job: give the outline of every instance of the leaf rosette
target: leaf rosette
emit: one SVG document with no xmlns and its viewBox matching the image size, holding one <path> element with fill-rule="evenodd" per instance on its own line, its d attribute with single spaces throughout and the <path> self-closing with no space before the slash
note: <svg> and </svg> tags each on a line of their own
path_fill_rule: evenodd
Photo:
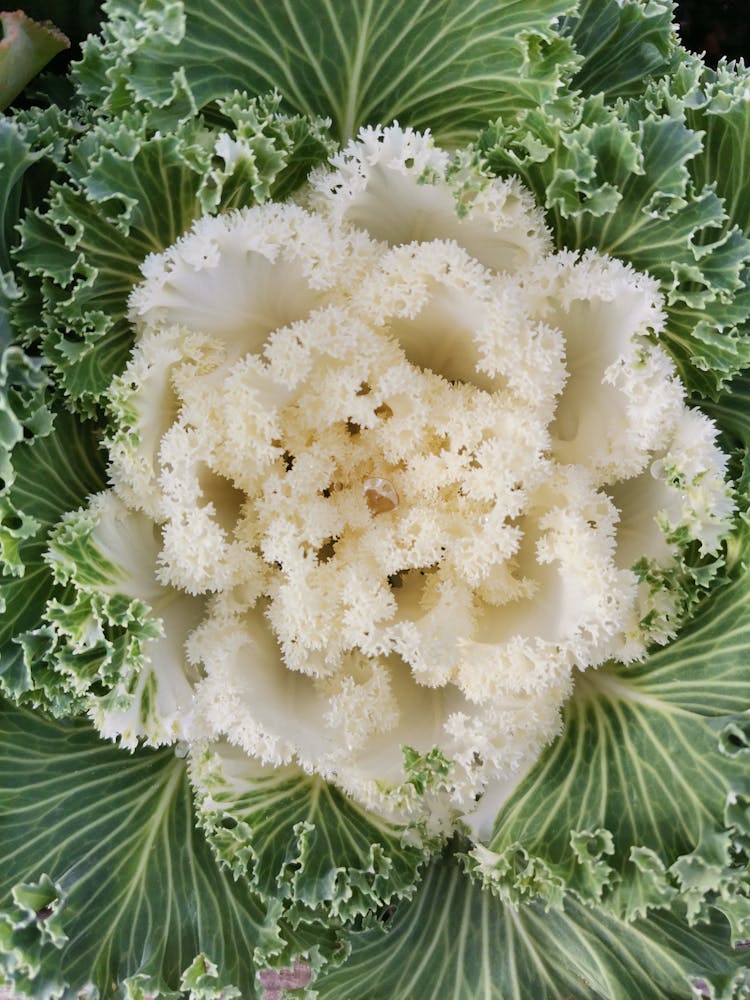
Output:
<svg viewBox="0 0 750 1000">
<path fill-rule="evenodd" d="M 742 170 L 750 134 L 745 67 L 721 65 L 715 74 L 678 46 L 669 2 L 566 0 L 266 5 L 230 0 L 108 0 L 102 38 L 87 40 L 60 107 L 32 108 L 3 122 L 0 314 L 3 434 L 0 504 L 2 635 L 0 732 L 0 793 L 11 806 L 1 818 L 0 980 L 19 994 L 225 997 L 301 989 L 311 996 L 493 996 L 740 997 L 747 988 L 748 891 L 747 528 L 726 537 L 733 506 L 712 415 L 744 513 L 748 478 L 748 188 Z M 419 129 L 364 128 L 397 119 Z"/>
<path fill-rule="evenodd" d="M 444 834 L 462 822 L 482 837 L 505 799 L 560 728 L 560 712 L 577 673 L 612 659 L 628 663 L 672 637 L 716 560 L 734 508 L 712 422 L 687 406 L 672 361 L 657 342 L 665 318 L 656 281 L 600 253 L 553 252 L 542 214 L 519 182 L 488 177 L 473 158 L 445 153 L 427 135 L 395 127 L 368 129 L 310 177 L 295 199 L 202 218 L 170 248 L 147 258 L 128 305 L 137 340 L 130 361 L 111 386 L 110 489 L 65 518 L 52 535 L 49 558 L 58 582 L 73 585 L 75 610 L 57 606 L 51 626 L 79 657 L 99 646 L 113 627 L 126 629 L 129 645 L 103 694 L 90 690 L 87 708 L 101 733 L 132 747 L 138 742 L 231 743 L 265 766 L 297 768 L 336 784 L 357 802 L 390 822 Z"/>
</svg>

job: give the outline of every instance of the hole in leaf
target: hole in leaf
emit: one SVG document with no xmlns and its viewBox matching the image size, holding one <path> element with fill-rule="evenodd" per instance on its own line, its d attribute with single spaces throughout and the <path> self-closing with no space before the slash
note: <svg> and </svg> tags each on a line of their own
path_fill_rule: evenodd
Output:
<svg viewBox="0 0 750 1000">
<path fill-rule="evenodd" d="M 722 730 L 719 736 L 719 747 L 721 752 L 728 756 L 735 757 L 750 750 L 750 718 L 728 723 Z"/>
</svg>

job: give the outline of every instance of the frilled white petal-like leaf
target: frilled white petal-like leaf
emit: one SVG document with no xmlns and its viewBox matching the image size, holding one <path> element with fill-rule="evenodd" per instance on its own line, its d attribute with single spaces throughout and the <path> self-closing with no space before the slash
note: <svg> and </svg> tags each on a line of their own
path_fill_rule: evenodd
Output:
<svg viewBox="0 0 750 1000">
<path fill-rule="evenodd" d="M 202 663 L 207 678 L 196 687 L 196 713 L 208 723 L 215 738 L 226 738 L 246 753 L 272 766 L 298 765 L 337 783 L 355 800 L 396 822 L 424 822 L 436 832 L 448 826 L 457 813 L 472 812 L 474 796 L 481 791 L 489 771 L 511 780 L 538 752 L 539 740 L 553 736 L 559 725 L 558 711 L 568 687 L 547 677 L 541 696 L 519 692 L 501 701 L 495 711 L 467 700 L 457 687 L 425 687 L 413 680 L 408 665 L 397 656 L 378 661 L 350 655 L 333 676 L 316 679 L 290 669 L 281 656 L 276 638 L 258 611 L 239 621 L 210 619 L 192 636 L 190 655 Z M 415 792 L 418 780 L 404 765 L 404 745 L 424 757 L 438 746 L 448 762 L 426 797 Z"/>
<path fill-rule="evenodd" d="M 330 214 L 338 222 L 346 222 L 393 246 L 437 240 L 453 240 L 484 266 L 497 271 L 519 272 L 545 253 L 551 243 L 542 215 L 525 189 L 513 179 L 500 180 L 482 176 L 471 163 L 464 164 L 436 146 L 431 136 L 395 126 L 364 129 L 338 154 L 332 158 L 333 172 L 322 168 L 311 175 L 309 201 L 315 209 Z"/>
<path fill-rule="evenodd" d="M 600 482 L 611 482 L 640 473 L 648 456 L 669 436 L 683 409 L 683 391 L 668 355 L 650 339 L 662 330 L 664 318 L 657 283 L 618 262 L 590 253 L 579 259 L 564 254 L 558 274 L 546 276 L 550 284 L 544 318 L 563 333 L 568 380 L 558 403 L 552 430 L 555 456 L 563 463 L 586 465 Z"/>
<path fill-rule="evenodd" d="M 182 326 L 220 341 L 229 361 L 261 349 L 269 333 L 304 318 L 325 300 L 325 293 L 340 288 L 343 279 L 356 279 L 357 259 L 361 255 L 363 267 L 368 263 L 368 241 L 360 233 L 333 231 L 322 219 L 294 206 L 270 203 L 245 212 L 216 217 L 203 216 L 184 237 L 162 254 L 147 258 L 141 269 L 146 280 L 135 289 L 130 300 L 130 316 L 137 330 Z"/>
</svg>

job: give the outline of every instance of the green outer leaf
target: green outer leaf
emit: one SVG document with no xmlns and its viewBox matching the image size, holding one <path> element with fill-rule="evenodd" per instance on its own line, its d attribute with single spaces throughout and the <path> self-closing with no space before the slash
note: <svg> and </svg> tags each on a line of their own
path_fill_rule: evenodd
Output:
<svg viewBox="0 0 750 1000">
<path fill-rule="evenodd" d="M 100 489 L 105 480 L 104 466 L 95 427 L 88 423 L 82 423 L 69 413 L 57 414 L 54 430 L 48 436 L 36 436 L 15 446 L 12 457 L 12 475 L 8 477 L 9 485 L 0 497 L 0 554 L 5 565 L 5 575 L 0 578 L 0 600 L 3 610 L 0 626 L 0 690 L 13 697 L 19 698 L 29 693 L 34 701 L 42 697 L 41 689 L 51 684 L 46 700 L 60 687 L 61 677 L 44 673 L 38 658 L 39 675 L 34 682 L 20 644 L 16 640 L 41 623 L 45 607 L 53 591 L 52 573 L 43 560 L 48 532 L 63 512 L 78 507 L 88 495 Z"/>
<path fill-rule="evenodd" d="M 645 104 L 655 111 L 682 112 L 689 128 L 702 135 L 702 154 L 689 164 L 696 187 L 713 184 L 722 200 L 731 224 L 738 226 L 746 235 L 750 235 L 750 174 L 748 170 L 750 159 L 750 107 L 747 99 L 748 69 L 742 64 L 721 62 L 716 70 L 707 67 L 701 59 L 683 51 L 679 66 L 670 78 L 650 86 L 644 94 Z"/>
<path fill-rule="evenodd" d="M 0 349 L 4 348 L 13 338 L 9 314 L 11 303 L 19 295 L 11 272 L 10 249 L 14 241 L 14 228 L 18 221 L 21 203 L 22 182 L 26 173 L 39 157 L 40 153 L 33 153 L 20 128 L 11 119 L 2 117 L 0 121 Z"/>
<path fill-rule="evenodd" d="M 42 200 L 49 179 L 37 165 L 47 158 L 52 164 L 61 154 L 61 136 L 70 124 L 65 115 L 55 108 L 39 112 L 20 112 L 12 118 L 0 116 L 0 347 L 4 347 L 12 338 L 7 312 L 9 303 L 17 294 L 11 270 L 11 250 L 17 241 L 16 227 L 24 206 L 32 200 Z"/>
<path fill-rule="evenodd" d="M 692 91 L 700 65 L 689 56 L 672 93 L 669 83 L 649 85 L 644 98 L 607 107 L 600 96 L 580 101 L 573 116 L 555 117 L 544 109 L 529 113 L 517 124 L 499 121 L 480 137 L 479 146 L 491 169 L 500 174 L 520 174 L 547 210 L 557 245 L 580 251 L 590 247 L 624 260 L 658 278 L 667 304 L 667 326 L 662 340 L 674 357 L 688 391 L 714 397 L 725 383 L 750 362 L 750 287 L 747 278 L 750 261 L 750 243 L 727 216 L 723 202 L 716 192 L 716 164 L 705 168 L 702 137 L 684 122 L 688 107 L 696 98 Z M 750 134 L 736 129 L 731 152 L 741 159 L 750 148 Z M 694 178 L 707 182 L 696 188 Z"/>
<path fill-rule="evenodd" d="M 51 574 L 43 561 L 45 544 L 31 541 L 18 548 L 18 559 L 31 567 L 22 578 L 5 576 L 0 579 L 0 597 L 3 609 L 2 626 L 2 645 L 0 649 L 0 692 L 15 699 L 22 699 L 35 689 L 36 682 L 32 675 L 29 663 L 24 655 L 22 646 L 13 640 L 21 637 L 27 630 L 35 628 L 39 623 L 53 586 Z M 36 700 L 36 692 L 31 696 Z"/>
<path fill-rule="evenodd" d="M 747 447 L 750 442 L 750 374 L 745 372 L 730 383 L 726 390 L 717 400 L 704 402 L 702 408 L 720 427 L 722 431 L 721 444 L 724 452 L 733 456 L 731 471 L 740 504 L 745 508 L 750 500 L 750 452 Z"/>
<path fill-rule="evenodd" d="M 126 316 L 128 294 L 140 276 L 139 266 L 148 253 L 159 251 L 179 237 L 200 212 L 196 196 L 201 177 L 192 164 L 185 164 L 176 136 L 147 139 L 132 156 L 112 157 L 100 170 L 120 168 L 109 190 L 100 178 L 94 202 L 66 187 L 55 189 L 48 217 L 28 215 L 22 226 L 22 244 L 17 253 L 20 263 L 28 273 L 41 279 L 51 332 L 41 322 L 29 334 L 43 337 L 46 356 L 59 368 L 66 392 L 84 408 L 90 409 L 94 400 L 105 390 L 114 374 L 123 367 L 133 339 Z M 126 178 L 135 189 L 133 193 L 123 183 Z M 89 132 L 86 142 L 97 139 Z"/>
<path fill-rule="evenodd" d="M 17 991 L 33 997 L 60 995 L 59 988 L 68 983 L 68 995 L 92 982 L 105 998 L 116 996 L 114 984 L 141 976 L 159 983 L 163 990 L 178 988 L 182 972 L 202 953 L 219 968 L 218 986 L 236 985 L 244 998 L 255 996 L 255 965 L 267 961 L 288 962 L 292 952 L 266 918 L 265 909 L 242 882 L 234 882 L 219 869 L 196 827 L 184 763 L 170 751 L 138 751 L 130 756 L 99 740 L 86 723 L 58 723 L 10 706 L 0 711 L 0 797 L 5 807 L 0 814 L 0 841 L 3 845 L 3 864 L 0 876 L 0 935 L 4 941 L 0 967 Z M 56 886 L 59 899 L 54 905 L 57 939 L 39 944 L 38 933 L 45 934 L 43 919 L 22 932 L 9 930 L 23 915 L 9 897 L 17 883 L 35 883 L 45 872 Z M 39 976 L 29 982 L 25 966 L 40 962 Z M 293 949 L 310 951 L 299 934 Z"/>
<path fill-rule="evenodd" d="M 552 28 L 556 19 L 570 11 L 571 0 L 534 0 L 521 4 L 506 0 L 358 0 L 346 3 L 324 0 L 248 4 L 241 0 L 166 0 L 140 4 L 135 0 L 109 0 L 102 41 L 89 40 L 77 75 L 82 90 L 90 99 L 117 112 L 135 99 L 160 110 L 152 119 L 160 128 L 236 88 L 256 95 L 277 89 L 287 106 L 302 114 L 331 116 L 337 137 L 347 139 L 363 124 L 387 123 L 396 118 L 417 128 L 431 128 L 445 143 L 462 143 L 496 116 L 556 100 L 560 82 L 576 67 L 572 49 Z"/>
<path fill-rule="evenodd" d="M 609 103 L 616 98 L 632 97 L 642 93 L 645 78 L 666 75 L 673 66 L 678 42 L 673 21 L 674 10 L 671 0 L 582 0 L 575 14 L 562 22 L 561 29 L 564 34 L 570 33 L 574 47 L 583 57 L 582 65 L 574 77 L 572 85 L 587 95 L 603 93 Z"/>
<path fill-rule="evenodd" d="M 11 345 L 0 352 L 0 493 L 5 492 L 12 482 L 14 476 L 11 450 L 28 435 L 45 435 L 51 430 L 52 416 L 48 408 L 46 395 L 49 380 L 39 359 L 27 356 L 20 348 Z"/>
<path fill-rule="evenodd" d="M 16 448 L 13 455 L 14 477 L 10 499 L 16 509 L 33 518 L 42 525 L 49 527 L 57 523 L 62 513 L 77 508 L 89 494 L 98 491 L 105 481 L 104 458 L 101 452 L 97 426 L 91 422 L 80 420 L 68 412 L 60 412 L 55 418 L 54 428 L 48 436 L 36 436 Z"/>
<path fill-rule="evenodd" d="M 20 11 L 0 12 L 0 23 L 2 27 L 0 45 L 0 109 L 6 108 L 25 86 L 56 54 L 69 46 L 69 41 L 65 35 L 48 22 L 38 23 Z"/>
<path fill-rule="evenodd" d="M 279 193 L 286 194 L 309 168 L 326 157 L 330 148 L 321 124 L 276 115 L 276 100 L 252 102 L 238 95 L 229 95 L 212 112 L 213 126 L 198 118 L 163 135 L 150 133 L 143 115 L 133 113 L 91 128 L 71 150 L 69 169 L 72 183 L 53 185 L 49 211 L 27 213 L 21 227 L 22 241 L 15 255 L 25 276 L 23 287 L 25 301 L 14 305 L 17 322 L 26 342 L 41 341 L 44 355 L 56 368 L 69 404 L 92 415 L 115 374 L 122 370 L 133 342 L 126 302 L 133 286 L 141 278 L 140 267 L 147 255 L 171 246 L 205 210 L 237 208 Z M 222 131 L 235 138 L 243 151 L 236 164 L 217 164 L 213 146 Z"/>
<path fill-rule="evenodd" d="M 730 850 L 734 827 L 725 820 L 728 803 L 746 787 L 748 751 L 727 754 L 728 741 L 750 712 L 750 676 L 746 668 L 750 637 L 750 579 L 744 571 L 737 580 L 715 591 L 675 642 L 633 666 L 611 665 L 582 675 L 564 711 L 564 733 L 545 753 L 502 810 L 489 845 L 492 857 L 479 850 L 474 855 L 485 877 L 505 899 L 521 899 L 547 890 L 554 880 L 586 901 L 601 899 L 623 916 L 642 915 L 649 906 L 663 906 L 679 892 L 690 904 L 691 919 L 723 899 L 735 913 L 739 936 L 750 936 L 750 886 L 740 858 L 734 859 Z M 703 866 L 711 855 L 710 874 L 697 893 L 680 875 L 685 864 Z M 545 875 L 529 886 L 527 873 L 531 864 Z M 748 529 L 743 529 L 742 553 L 748 554 Z M 510 866 L 520 852 L 524 860 L 520 869 Z"/>
<path fill-rule="evenodd" d="M 23 577 L 28 566 L 20 551 L 24 545 L 44 541 L 50 528 L 65 511 L 78 507 L 89 494 L 99 489 L 104 481 L 104 468 L 96 427 L 87 421 L 82 423 L 69 412 L 56 415 L 54 430 L 46 435 L 31 436 L 28 441 L 23 440 L 14 448 L 8 468 L 9 473 L 0 500 L 0 552 L 5 571 L 17 577 Z M 0 629 L 0 642 L 8 636 L 9 622 L 4 621 Z M 33 570 L 36 557 L 27 564 Z"/>
<path fill-rule="evenodd" d="M 7 271 L 10 266 L 9 250 L 13 239 L 13 228 L 18 220 L 21 201 L 21 186 L 24 175 L 29 168 L 39 157 L 39 153 L 33 153 L 21 130 L 11 119 L 3 117 L 0 121 L 0 270 Z"/>
<path fill-rule="evenodd" d="M 467 881 L 454 861 L 446 857 L 432 864 L 413 902 L 399 906 L 387 935 L 376 929 L 352 937 L 352 953 L 344 965 L 319 977 L 313 984 L 320 1000 L 387 1000 L 405 998 L 412 1000 L 553 1000 L 570 997 L 579 1000 L 669 1000 L 694 997 L 690 982 L 700 979 L 716 986 L 716 999 L 745 996 L 741 986 L 750 984 L 742 955 L 731 952 L 725 929 L 715 924 L 689 929 L 683 919 L 672 914 L 658 914 L 646 923 L 625 924 L 606 912 L 569 901 L 564 912 L 546 912 L 538 902 L 516 908 L 505 906 Z"/>
<path fill-rule="evenodd" d="M 12 302 L 20 295 L 12 272 L 0 272 L 0 350 L 12 341 L 14 335 L 11 325 L 10 311 Z"/>
<path fill-rule="evenodd" d="M 372 814 L 350 800 L 333 786 L 294 767 L 268 768 L 227 746 L 218 746 L 192 756 L 190 774 L 196 793 L 199 824 L 203 826 L 219 860 L 237 876 L 248 876 L 254 889 L 270 899 L 282 899 L 297 907 L 305 920 L 315 916 L 327 923 L 365 917 L 385 905 L 413 892 L 429 848 L 401 843 L 406 831 Z"/>
</svg>

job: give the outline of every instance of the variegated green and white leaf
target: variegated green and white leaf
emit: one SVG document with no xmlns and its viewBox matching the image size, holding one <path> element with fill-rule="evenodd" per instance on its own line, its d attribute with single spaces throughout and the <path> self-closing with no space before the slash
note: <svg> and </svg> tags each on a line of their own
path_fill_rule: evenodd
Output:
<svg viewBox="0 0 750 1000">
<path fill-rule="evenodd" d="M 48 210 L 28 213 L 21 226 L 22 242 L 15 255 L 24 274 L 24 300 L 15 306 L 15 317 L 27 343 L 41 342 L 46 359 L 55 366 L 69 404 L 92 414 L 115 373 L 121 372 L 133 342 L 126 302 L 146 257 L 172 244 L 206 210 L 241 207 L 277 194 L 287 194 L 310 168 L 322 160 L 331 148 L 320 124 L 276 115 L 277 101 L 253 102 L 230 93 L 215 112 L 213 129 L 200 118 L 162 134 L 150 132 L 142 115 L 134 113 L 92 129 L 71 149 L 70 183 L 54 187 Z M 215 149 L 221 133 L 232 134 L 232 155 L 226 163 Z"/>
<path fill-rule="evenodd" d="M 732 471 L 737 493 L 738 502 L 742 509 L 746 509 L 750 495 L 750 454 L 747 449 L 750 438 L 750 375 L 746 372 L 733 380 L 716 401 L 704 401 L 702 407 L 706 413 L 714 419 L 722 429 L 722 446 L 727 454 L 732 456 L 733 467 Z"/>
<path fill-rule="evenodd" d="M 52 432 L 19 442 L 8 460 L 8 483 L 0 498 L 0 552 L 4 574 L 0 578 L 0 598 L 3 613 L 0 622 L 0 688 L 5 694 L 37 703 L 42 700 L 57 712 L 71 708 L 68 696 L 62 694 L 62 679 L 45 661 L 46 639 L 28 634 L 40 627 L 46 606 L 54 591 L 53 574 L 44 559 L 50 529 L 64 512 L 79 506 L 89 494 L 101 488 L 104 481 L 104 467 L 95 426 L 66 413 L 59 413 Z M 32 678 L 32 662 L 36 673 Z"/>
<path fill-rule="evenodd" d="M 254 889 L 265 897 L 280 899 L 295 907 L 304 919 L 343 922 L 370 917 L 378 910 L 414 893 L 421 867 L 432 844 L 419 844 L 414 830 L 407 841 L 405 829 L 372 814 L 326 782 L 295 767 L 271 768 L 228 745 L 217 745 L 191 755 L 190 774 L 196 792 L 198 817 L 220 862 L 237 876 L 248 877 Z"/>
<path fill-rule="evenodd" d="M 637 96 L 642 91 L 644 79 L 663 76 L 673 68 L 676 61 L 677 36 L 673 19 L 673 4 L 667 0 L 651 0 L 645 4 L 640 0 L 580 0 L 574 13 L 560 24 L 564 34 L 569 33 L 575 49 L 584 58 L 572 84 L 587 95 L 603 93 L 610 102 L 618 98 Z"/>
<path fill-rule="evenodd" d="M 690 918 L 703 918 L 714 905 L 727 912 L 738 941 L 750 935 L 750 886 L 744 853 L 736 849 L 737 838 L 746 835 L 748 823 L 729 809 L 746 791 L 749 752 L 745 736 L 750 716 L 750 678 L 746 668 L 750 639 L 750 584 L 746 575 L 747 532 L 734 545 L 731 560 L 737 579 L 716 591 L 677 640 L 637 665 L 613 665 L 582 675 L 564 712 L 564 729 L 502 810 L 487 849 L 480 847 L 473 854 L 482 877 L 503 898 L 514 901 L 539 895 L 559 904 L 562 885 L 587 902 L 602 902 L 629 919 L 666 905 L 679 894 L 688 902 Z"/>
<path fill-rule="evenodd" d="M 730 948 L 726 930 L 717 922 L 690 929 L 678 913 L 657 914 L 647 923 L 626 924 L 609 913 L 569 900 L 564 911 L 547 911 L 539 901 L 518 907 L 506 906 L 467 881 L 459 866 L 449 857 L 434 862 L 413 901 L 398 906 L 385 933 L 378 928 L 352 937 L 352 953 L 342 967 L 320 976 L 314 984 L 320 1000 L 408 998 L 412 1000 L 557 1000 L 564 997 L 586 1000 L 685 1000 L 696 996 L 693 983 L 710 984 L 715 1000 L 743 997 L 750 982 L 743 954 Z"/>
<path fill-rule="evenodd" d="M 139 751 L 130 756 L 99 739 L 87 725 L 79 722 L 55 723 L 17 708 L 4 707 L 0 717 L 0 840 L 3 845 L 3 865 L 0 874 L 0 968 L 17 994 L 35 998 L 85 995 L 112 996 L 178 995 L 183 972 L 190 967 L 195 982 L 198 955 L 205 974 L 214 965 L 213 988 L 200 996 L 229 997 L 233 985 L 243 998 L 256 996 L 256 969 L 271 961 L 288 963 L 294 951 L 311 953 L 310 962 L 317 964 L 315 938 L 323 947 L 328 933 L 319 927 L 314 935 L 304 929 L 286 943 L 258 897 L 219 869 L 195 824 L 185 764 L 170 751 Z"/>
<path fill-rule="evenodd" d="M 725 383 L 750 362 L 750 295 L 747 290 L 750 244 L 743 231 L 748 223 L 744 194 L 725 201 L 716 180 L 721 170 L 716 158 L 719 147 L 725 161 L 744 162 L 750 154 L 750 133 L 740 97 L 744 76 L 738 71 L 725 70 L 728 110 L 722 117 L 717 92 L 713 114 L 701 111 L 708 85 L 701 61 L 685 53 L 678 73 L 664 82 L 650 84 L 641 98 L 608 106 L 600 94 L 581 100 L 573 116 L 552 116 L 544 109 L 527 114 L 520 124 L 500 120 L 480 138 L 480 147 L 493 171 L 520 174 L 546 208 L 557 245 L 578 250 L 594 247 L 657 277 L 666 300 L 668 319 L 664 339 L 690 392 L 714 397 Z M 703 136 L 704 121 L 709 127 L 709 142 Z"/>
<path fill-rule="evenodd" d="M 157 3 L 112 0 L 102 42 L 89 40 L 77 77 L 87 97 L 116 112 L 134 100 L 152 108 L 152 122 L 163 127 L 237 88 L 255 95 L 278 90 L 286 107 L 310 116 L 330 116 L 337 137 L 345 141 L 361 126 L 399 120 L 418 128 L 429 128 L 445 143 L 454 144 L 468 139 L 494 117 L 557 100 L 561 83 L 575 68 L 573 49 L 555 30 L 555 21 L 571 9 L 570 0 L 532 0 L 521 5 L 510 0 L 385 0 L 359 0 L 343 4 L 327 0 L 250 4 L 235 0 L 162 0 Z"/>
</svg>

